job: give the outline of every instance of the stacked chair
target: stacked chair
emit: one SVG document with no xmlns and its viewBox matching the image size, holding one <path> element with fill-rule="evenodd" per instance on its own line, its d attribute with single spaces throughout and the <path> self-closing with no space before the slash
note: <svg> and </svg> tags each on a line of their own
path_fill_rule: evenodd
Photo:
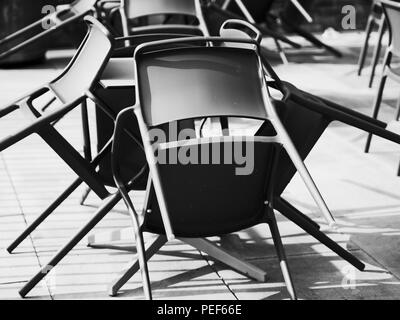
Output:
<svg viewBox="0 0 400 320">
<path fill-rule="evenodd" d="M 300 174 L 323 216 L 331 226 L 334 220 L 303 162 L 331 121 L 340 121 L 399 144 L 400 136 L 386 130 L 386 124 L 300 90 L 279 78 L 262 53 L 261 42 L 262 34 L 251 24 L 238 20 L 224 22 L 220 31 L 221 37 L 210 37 L 206 33 L 197 1 L 193 1 L 195 10 L 187 10 L 189 0 L 167 0 L 172 8 L 157 13 L 174 15 L 178 11 L 172 4 L 185 4 L 185 14 L 197 17 L 198 26 L 168 25 L 145 27 L 131 26 L 126 15 L 126 37 L 115 39 L 107 28 L 93 17 L 85 17 L 89 30 L 74 58 L 62 74 L 47 85 L 0 109 L 0 118 L 21 109 L 26 110 L 32 122 L 21 130 L 1 140 L 0 147 L 2 151 L 33 133 L 38 134 L 78 176 L 77 180 L 7 249 L 11 252 L 34 230 L 83 182 L 103 201 L 91 219 L 79 231 L 19 292 L 24 298 L 39 281 L 67 255 L 122 199 L 125 203 L 132 220 L 138 256 L 111 285 L 110 294 L 115 295 L 122 286 L 137 271 L 141 271 L 146 298 L 152 298 L 147 262 L 168 240 L 178 238 L 237 270 L 261 281 L 265 280 L 266 273 L 203 238 L 210 236 L 220 236 L 262 223 L 269 225 L 284 278 L 291 298 L 296 296 L 275 217 L 275 209 L 357 268 L 363 270 L 364 264 L 320 231 L 317 224 L 282 198 L 282 194 L 296 172 Z M 97 156 L 92 159 L 89 145 L 87 113 L 82 113 L 84 132 L 85 156 L 81 156 L 54 128 L 54 123 L 82 103 L 85 111 L 87 98 L 95 103 L 97 115 L 97 135 L 101 137 Z M 132 77 L 136 82 L 126 102 L 117 107 L 99 95 L 101 77 L 112 66 L 113 56 L 129 56 L 134 51 L 134 57 L 129 60 L 134 66 Z M 201 164 L 204 159 L 211 163 L 215 155 L 224 154 L 225 148 L 247 147 L 254 146 L 254 170 L 248 175 L 237 175 L 235 163 Z M 200 151 L 196 157 L 200 164 L 173 164 L 157 162 L 155 153 L 183 152 Z M 202 133 L 203 127 L 197 128 L 198 122 L 208 118 L 226 119 L 222 134 L 207 139 Z M 172 125 L 178 130 L 191 129 L 191 135 L 181 140 L 168 135 L 165 142 L 153 143 L 151 137 L 152 131 L 162 132 Z M 246 119 L 256 119 L 260 122 L 255 135 L 234 136 L 234 124 L 238 117 L 246 124 Z M 58 101 L 60 105 L 42 113 L 32 103 L 45 93 L 54 95 L 50 102 Z M 146 199 L 142 214 L 134 207 L 128 192 L 132 190 L 146 190 Z M 156 234 L 155 240 L 145 246 L 142 233 L 146 231 Z M 122 17 L 136 8 L 123 1 L 121 7 Z M 283 94 L 281 99 L 273 99 L 269 90 L 278 90 Z M 132 20 L 148 16 L 149 11 L 132 16 Z M 108 192 L 106 186 L 118 187 L 115 193 Z M 108 131 L 114 130 L 113 136 L 104 136 L 104 131 Z M 141 1 L 147 11 L 150 1 Z M 107 117 L 109 122 L 102 122 L 100 115 Z M 202 153 L 208 146 L 209 154 Z M 111 162 L 104 164 L 107 157 Z M 161 0 L 150 3 L 160 4 Z"/>
</svg>

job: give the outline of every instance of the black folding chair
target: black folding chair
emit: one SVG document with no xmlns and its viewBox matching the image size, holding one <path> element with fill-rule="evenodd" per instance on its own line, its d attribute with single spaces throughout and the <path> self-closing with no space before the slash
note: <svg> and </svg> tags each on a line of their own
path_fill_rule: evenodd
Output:
<svg viewBox="0 0 400 320">
<path fill-rule="evenodd" d="M 234 182 L 223 173 L 224 178 L 220 177 L 217 170 L 211 166 L 158 164 L 155 154 L 170 149 L 180 152 L 181 148 L 200 148 L 204 144 L 213 144 L 209 140 L 194 138 L 170 143 L 163 146 L 151 138 L 151 130 L 163 124 L 186 119 L 219 116 L 253 118 L 262 119 L 270 124 L 273 129 L 269 138 L 253 137 L 256 142 L 265 142 L 282 144 L 293 163 L 298 169 L 302 166 L 290 140 L 267 96 L 263 73 L 257 60 L 247 52 L 253 50 L 249 48 L 243 50 L 243 42 L 233 39 L 209 38 L 209 42 L 240 42 L 240 50 L 229 51 L 233 48 L 222 49 L 216 47 L 159 51 L 156 45 L 177 44 L 171 40 L 141 46 L 135 53 L 137 68 L 137 96 L 141 98 L 136 107 L 127 110 L 119 116 L 114 139 L 114 150 L 116 159 L 120 151 L 118 144 L 119 131 L 126 115 L 134 110 L 140 126 L 152 180 L 151 185 L 155 195 L 145 207 L 143 225 L 138 217 L 119 174 L 119 168 L 115 161 L 114 172 L 116 181 L 133 218 L 139 258 L 146 296 L 151 297 L 141 232 L 145 230 L 159 234 L 165 234 L 167 239 L 177 237 L 186 238 L 229 233 L 239 229 L 244 225 L 228 215 L 234 215 L 237 207 L 243 215 L 240 219 L 246 219 L 242 202 L 255 204 L 254 195 L 246 193 L 247 200 L 239 199 L 244 187 L 235 190 Z M 185 97 L 200 95 L 203 98 L 185 108 Z M 123 277 L 125 282 L 138 266 L 136 261 Z M 295 296 L 291 285 L 290 277 L 285 277 L 291 296 Z M 215 81 L 225 84 L 220 90 L 215 90 Z M 188 77 L 193 80 L 189 86 L 182 81 Z M 261 223 L 257 218 L 247 225 Z M 259 48 L 259 43 L 249 41 L 254 47 Z M 263 95 L 257 95 L 258 89 L 265 90 Z M 191 61 L 195 61 L 197 65 L 190 67 Z M 224 197 L 232 199 L 228 205 Z M 168 102 L 163 98 L 168 93 Z M 251 83 L 252 90 L 245 83 Z M 208 205 L 206 199 L 213 199 Z M 204 159 L 196 153 L 196 158 Z M 212 177 L 217 177 L 217 185 Z M 364 268 L 361 262 L 357 267 Z M 243 180 L 241 185 L 248 185 Z M 240 106 L 246 106 L 244 111 Z M 229 141 L 222 138 L 222 142 Z M 252 185 L 259 185 L 253 181 Z M 196 211 L 201 210 L 201 214 Z"/>
<path fill-rule="evenodd" d="M 296 298 L 274 214 L 273 197 L 274 173 L 280 145 L 286 150 L 298 168 L 305 168 L 298 161 L 295 150 L 267 95 L 264 75 L 258 55 L 258 42 L 219 38 L 205 38 L 211 43 L 239 43 L 239 49 L 231 46 L 219 47 L 203 47 L 160 50 L 160 46 L 173 45 L 178 41 L 164 41 L 142 45 L 135 52 L 137 82 L 135 95 L 139 98 L 135 107 L 124 111 L 117 119 L 113 148 L 113 169 L 116 182 L 132 217 L 140 266 L 146 298 L 152 299 L 142 232 L 146 231 L 161 235 L 166 241 L 178 237 L 185 239 L 214 236 L 227 234 L 265 222 L 269 224 L 286 284 L 292 300 Z M 121 151 L 119 139 L 125 117 L 134 111 L 139 123 L 151 177 L 148 188 L 149 196 L 144 210 L 143 224 L 132 203 L 120 172 L 118 161 Z M 221 117 L 257 119 L 270 122 L 276 133 L 265 137 L 258 136 L 236 138 L 229 136 L 201 138 L 193 132 L 180 139 L 177 132 L 175 137 L 168 140 L 154 139 L 152 130 L 161 130 L 163 126 L 184 120 Z M 237 175 L 237 164 L 222 160 L 215 162 L 217 155 L 225 155 L 229 150 L 254 143 L 254 153 L 248 156 L 254 157 L 254 171 L 246 175 Z M 197 152 L 192 163 L 172 163 L 169 155 L 184 152 Z M 160 155 L 166 153 L 166 163 L 159 163 Z M 200 41 L 199 37 L 190 41 Z"/>
</svg>

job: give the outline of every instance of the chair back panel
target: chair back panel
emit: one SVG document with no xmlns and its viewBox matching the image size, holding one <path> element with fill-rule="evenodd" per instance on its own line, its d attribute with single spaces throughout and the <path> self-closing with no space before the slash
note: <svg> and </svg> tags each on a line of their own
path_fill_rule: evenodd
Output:
<svg viewBox="0 0 400 320">
<path fill-rule="evenodd" d="M 382 1 L 383 8 L 388 22 L 390 33 L 391 43 L 392 49 L 392 53 L 399 57 L 400 57 L 400 3 L 393 1 Z"/>
<path fill-rule="evenodd" d="M 122 0 L 122 3 L 125 9 L 125 12 L 128 19 L 132 19 L 154 15 L 173 14 L 180 15 L 197 16 L 196 0 Z"/>
<path fill-rule="evenodd" d="M 98 21 L 90 17 L 86 17 L 89 22 L 89 30 L 85 39 L 74 57 L 61 76 L 51 83 L 50 86 L 63 103 L 70 103 L 82 96 L 85 92 L 91 88 L 105 66 L 112 51 L 113 46 L 111 36 L 105 28 Z"/>
<path fill-rule="evenodd" d="M 249 175 L 237 175 L 235 164 L 192 164 L 187 165 L 177 164 L 158 165 L 162 185 L 174 233 L 178 237 L 205 237 L 231 233 L 253 226 L 261 222 L 265 212 L 265 206 L 267 187 L 273 156 L 273 144 L 255 143 L 254 148 L 254 171 Z M 146 212 L 145 226 L 149 231 L 164 234 L 164 230 L 159 207 L 154 195 L 150 201 L 150 211 Z M 226 145 L 222 143 L 211 143 L 202 146 L 207 148 L 198 150 L 199 163 L 203 155 L 206 151 L 210 162 L 216 151 L 220 155 L 224 155 Z M 240 143 L 243 151 L 247 142 L 235 142 L 232 148 L 238 148 Z M 177 149 L 169 149 L 173 151 Z"/>
<path fill-rule="evenodd" d="M 148 126 L 155 126 L 165 123 L 187 119 L 224 116 L 263 119 L 267 119 L 266 111 L 262 95 L 259 63 L 258 56 L 254 50 L 224 47 L 194 47 L 160 51 L 142 54 L 136 57 L 137 65 L 137 80 L 140 103 L 145 120 Z"/>
</svg>

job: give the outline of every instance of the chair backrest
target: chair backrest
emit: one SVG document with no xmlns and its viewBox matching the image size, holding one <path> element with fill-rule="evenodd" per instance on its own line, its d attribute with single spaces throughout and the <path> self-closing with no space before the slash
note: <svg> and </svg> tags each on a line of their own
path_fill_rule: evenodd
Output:
<svg viewBox="0 0 400 320">
<path fill-rule="evenodd" d="M 400 2 L 383 0 L 381 1 L 387 20 L 390 34 L 391 52 L 397 56 L 400 56 Z"/>
<path fill-rule="evenodd" d="M 88 32 L 80 47 L 68 66 L 60 76 L 50 83 L 50 87 L 63 103 L 69 103 L 74 101 L 85 94 L 86 90 L 90 90 L 104 68 L 112 52 L 113 44 L 113 38 L 109 31 L 99 22 L 90 15 L 84 18 L 89 28 Z"/>
<path fill-rule="evenodd" d="M 153 15 L 173 14 L 180 15 L 186 15 L 190 16 L 197 17 L 200 9 L 198 0 L 122 0 L 122 6 L 124 7 L 126 15 L 128 19 L 134 19 L 142 17 L 147 17 Z"/>
<path fill-rule="evenodd" d="M 165 162 L 155 160 L 154 150 L 162 145 L 162 139 L 155 141 L 149 149 L 150 129 L 157 129 L 162 125 L 188 119 L 214 117 L 220 116 L 269 120 L 265 101 L 262 70 L 257 50 L 242 47 L 243 44 L 258 43 L 251 40 L 237 40 L 238 46 L 183 47 L 158 50 L 150 46 L 139 47 L 135 53 L 137 88 L 137 97 L 140 110 L 138 117 L 154 184 L 154 198 L 146 215 L 145 227 L 151 231 L 159 233 L 164 233 L 162 211 L 168 212 L 174 235 L 180 237 L 196 237 L 217 235 L 236 231 L 259 223 L 265 212 L 265 206 L 274 153 L 273 145 L 245 138 L 239 141 L 227 136 L 210 139 L 192 139 L 193 144 L 188 147 L 186 137 L 178 137 L 178 142 L 167 145 Z M 239 174 L 237 170 L 240 166 L 234 154 L 245 154 L 245 158 L 252 162 L 252 168 L 248 174 Z M 180 155 L 189 153 L 193 156 L 189 162 L 181 161 Z M 178 157 L 176 162 L 169 157 L 174 154 Z M 157 155 L 162 157 L 161 147 Z M 235 40 L 226 38 L 226 43 Z M 177 141 L 169 137 L 170 141 Z"/>
<path fill-rule="evenodd" d="M 146 124 L 151 127 L 174 121 L 206 117 L 216 117 L 220 116 L 233 117 L 243 117 L 259 119 L 268 119 L 262 93 L 262 70 L 258 56 L 255 50 L 226 47 L 187 47 L 174 50 L 153 52 L 136 55 L 137 65 L 137 80 L 141 85 L 136 87 Z"/>
<path fill-rule="evenodd" d="M 94 9 L 96 4 L 99 1 L 97 0 L 75 0 L 71 5 L 72 10 L 76 13 L 81 14 L 83 14 L 89 11 Z"/>
</svg>

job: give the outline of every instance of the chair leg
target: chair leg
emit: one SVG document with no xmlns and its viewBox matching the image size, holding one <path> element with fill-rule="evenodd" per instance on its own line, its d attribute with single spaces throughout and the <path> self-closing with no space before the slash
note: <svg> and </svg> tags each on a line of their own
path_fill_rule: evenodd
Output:
<svg viewBox="0 0 400 320">
<path fill-rule="evenodd" d="M 369 88 L 371 88 L 372 87 L 375 76 L 377 65 L 378 65 L 382 47 L 382 41 L 386 28 L 385 16 L 384 15 L 379 23 L 378 40 L 375 48 L 372 62 L 372 66 L 371 73 L 369 81 Z"/>
<path fill-rule="evenodd" d="M 109 296 L 116 296 L 121 288 L 138 272 L 140 268 L 138 259 L 136 258 L 127 265 L 110 285 L 108 289 Z M 167 240 L 165 236 L 158 236 L 152 240 L 146 251 L 146 258 L 148 262 L 165 244 Z"/>
<path fill-rule="evenodd" d="M 292 279 L 288 265 L 286 256 L 282 241 L 279 230 L 276 220 L 275 215 L 272 208 L 268 207 L 267 212 L 268 210 L 268 223 L 274 243 L 277 255 L 279 260 L 280 266 L 284 279 L 287 289 L 292 300 L 297 300 L 297 297 L 295 289 L 293 285 Z"/>
<path fill-rule="evenodd" d="M 30 279 L 27 283 L 19 292 L 21 297 L 25 297 L 46 275 L 49 271 L 55 267 L 88 233 L 114 208 L 121 199 L 121 195 L 117 192 L 107 198 L 103 204 L 97 211 L 92 219 L 53 257 L 35 276 Z"/>
<path fill-rule="evenodd" d="M 274 200 L 274 206 L 276 210 L 280 211 L 280 209 L 286 210 L 287 211 L 291 213 L 289 214 L 296 216 L 296 218 L 301 220 L 305 223 L 310 225 L 310 227 L 317 229 L 315 230 L 320 230 L 320 226 L 313 220 L 298 210 L 292 205 L 284 199 L 281 197 L 276 197 Z"/>
<path fill-rule="evenodd" d="M 87 104 L 87 100 L 86 99 L 82 101 L 81 106 L 82 125 L 83 137 L 83 148 L 84 156 L 87 161 L 92 161 L 91 143 L 90 134 L 89 121 Z"/>
<path fill-rule="evenodd" d="M 399 97 L 396 104 L 396 110 L 395 117 L 395 121 L 399 121 L 400 119 L 400 95 Z"/>
<path fill-rule="evenodd" d="M 382 100 L 383 93 L 387 79 L 387 75 L 384 74 L 382 77 L 379 85 L 377 94 L 374 102 L 373 109 L 372 118 L 377 119 L 381 104 Z M 367 139 L 364 152 L 369 154 L 372 138 L 373 134 L 369 133 Z"/>
<path fill-rule="evenodd" d="M 27 238 L 40 224 L 44 222 L 49 215 L 54 212 L 54 210 L 76 190 L 83 181 L 79 178 L 78 178 L 42 213 L 34 222 L 30 225 L 8 246 L 7 251 L 11 253 L 19 246 L 21 242 Z"/>
<path fill-rule="evenodd" d="M 358 63 L 358 76 L 361 76 L 363 68 L 364 68 L 369 45 L 369 41 L 372 30 L 373 24 L 374 24 L 374 20 L 373 16 L 370 16 L 368 19 L 367 25 L 365 33 L 365 37 L 364 42 L 360 55 Z"/>
<path fill-rule="evenodd" d="M 0 109 L 0 118 L 1 118 L 19 109 L 19 106 L 17 105 L 12 105 L 7 107 L 6 107 L 2 109 Z"/>
<path fill-rule="evenodd" d="M 322 232 L 314 227 L 311 223 L 304 220 L 300 218 L 303 214 L 299 212 L 293 207 L 285 205 L 285 201 L 280 201 L 284 199 L 279 198 L 275 200 L 275 208 L 283 215 L 313 237 L 323 244 L 342 258 L 347 261 L 360 271 L 364 270 L 365 266 L 362 262 Z"/>
<path fill-rule="evenodd" d="M 84 205 L 91 191 L 90 187 L 86 187 L 82 193 L 79 203 L 80 205 Z"/>
<path fill-rule="evenodd" d="M 146 254 L 144 243 L 143 235 L 137 213 L 127 191 L 123 188 L 125 187 L 119 186 L 119 191 L 129 211 L 132 221 L 134 230 L 137 252 L 141 274 L 144 292 L 146 300 L 152 300 L 151 286 L 150 281 L 147 263 Z"/>
<path fill-rule="evenodd" d="M 212 242 L 206 239 L 200 238 L 180 238 L 180 240 L 190 245 L 198 250 L 207 254 L 212 258 L 245 275 L 260 282 L 265 282 L 267 279 L 267 273 L 263 270 L 255 266 L 248 262 L 244 261 L 244 259 L 231 252 L 229 252 L 223 248 L 216 245 Z"/>
<path fill-rule="evenodd" d="M 335 226 L 336 223 L 334 218 L 331 213 L 314 181 L 305 165 L 292 142 L 286 131 L 280 121 L 277 121 L 275 125 L 275 129 L 280 137 L 284 147 L 291 160 L 296 168 L 309 192 L 312 197 L 317 205 L 328 224 L 331 227 Z"/>
<path fill-rule="evenodd" d="M 289 63 L 286 55 L 285 52 L 282 47 L 279 41 L 280 40 L 274 39 L 275 44 L 277 48 L 279 54 L 283 64 L 287 65 Z"/>
</svg>

